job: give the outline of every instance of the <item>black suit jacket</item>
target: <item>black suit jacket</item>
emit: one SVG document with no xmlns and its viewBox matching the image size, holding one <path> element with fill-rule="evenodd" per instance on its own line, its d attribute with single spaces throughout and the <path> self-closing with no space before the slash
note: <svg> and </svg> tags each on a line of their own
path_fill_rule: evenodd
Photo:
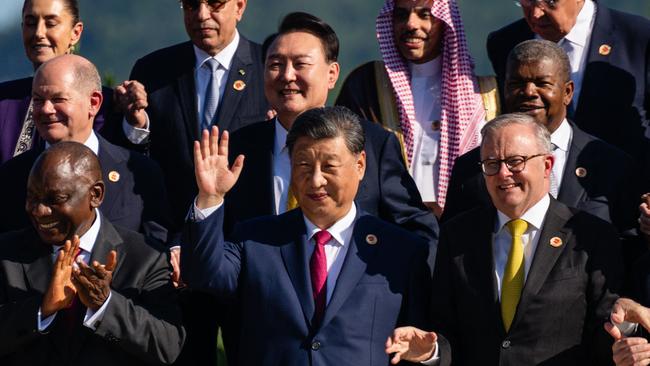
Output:
<svg viewBox="0 0 650 366">
<path fill-rule="evenodd" d="M 623 236 L 633 236 L 637 225 L 639 189 L 635 175 L 637 170 L 631 157 L 620 150 L 590 135 L 572 125 L 573 135 L 557 199 L 565 205 L 583 210 L 614 224 Z M 442 222 L 447 221 L 460 213 L 478 206 L 490 206 L 491 202 L 480 166 L 480 149 L 477 148 L 457 158 L 452 172 L 445 209 L 443 213 Z M 578 176 L 577 168 L 583 168 L 586 174 L 583 178 Z"/>
<path fill-rule="evenodd" d="M 609 224 L 585 212 L 571 209 L 552 199 L 539 235 L 539 240 L 511 328 L 507 333 L 502 322 L 494 265 L 493 243 L 496 221 L 496 210 L 492 208 L 480 208 L 461 214 L 443 225 L 436 262 L 432 303 L 434 330 L 443 336 L 439 341 L 442 365 L 611 365 L 611 338 L 603 328 L 622 279 L 622 266 L 616 230 Z M 550 246 L 551 238 L 559 238 L 562 244 L 558 247 Z"/>
<path fill-rule="evenodd" d="M 180 312 L 173 287 L 170 283 L 168 257 L 159 244 L 148 242 L 140 234 L 113 226 L 102 216 L 100 230 L 90 258 L 105 264 L 107 254 L 112 250 L 117 250 L 118 265 L 114 271 L 111 286 L 112 295 L 104 314 L 95 331 L 83 325 L 83 309 L 71 335 L 63 332 L 62 324 L 64 317 L 58 315 L 44 334 L 37 330 L 37 316 L 44 292 L 48 289 L 53 264 L 52 247 L 42 243 L 33 229 L 29 228 L 0 235 L 0 347 L 0 364 L 5 365 L 120 365 L 169 364 L 178 356 L 184 339 L 184 331 L 181 325 Z"/>
<path fill-rule="evenodd" d="M 189 41 L 156 51 L 138 60 L 133 68 L 130 78 L 142 82 L 147 90 L 149 104 L 147 111 L 150 121 L 150 139 L 147 147 L 150 157 L 157 161 L 161 166 L 168 191 L 172 193 L 170 200 L 174 223 L 178 228 L 182 227 L 189 206 L 197 192 L 194 175 L 193 158 L 193 142 L 199 138 L 199 120 L 195 84 L 195 56 L 192 44 Z M 264 119 L 268 108 L 263 89 L 263 63 L 260 45 L 249 41 L 242 36 L 230 68 L 224 93 L 219 104 L 216 122 L 221 131 L 225 130 L 234 131 L 248 124 Z M 246 86 L 241 92 L 233 87 L 236 80 L 242 80 Z"/>
<path fill-rule="evenodd" d="M 642 17 L 624 13 L 610 9 L 601 4 L 597 4 L 596 16 L 589 46 L 587 51 L 583 81 L 580 95 L 575 97 L 578 103 L 573 119 L 581 129 L 618 147 L 640 160 L 648 146 L 644 137 L 645 127 L 641 124 L 650 117 L 644 103 L 644 96 L 647 92 L 646 68 L 650 35 L 650 21 Z M 498 80 L 503 96 L 503 83 L 505 78 L 507 55 L 520 42 L 534 38 L 534 34 L 523 18 L 490 34 L 487 41 L 487 51 Z M 600 45 L 608 45 L 612 48 L 608 55 L 602 55 L 599 51 Z"/>
<path fill-rule="evenodd" d="M 98 134 L 99 144 L 98 157 L 102 170 L 102 174 L 106 189 L 101 209 L 109 220 L 116 225 L 151 236 L 165 243 L 171 222 L 166 190 L 162 182 L 162 172 L 155 162 L 139 153 L 128 150 L 110 143 Z M 31 224 L 24 210 L 25 204 L 27 182 L 31 168 L 43 149 L 42 145 L 41 148 L 30 150 L 8 161 L 0 167 L 0 177 L 8 177 L 0 180 L 0 192 L 5 192 L 4 209 L 0 211 L 0 232 L 20 229 Z M 115 183 L 109 179 L 109 172 L 117 172 L 120 178 Z"/>
</svg>

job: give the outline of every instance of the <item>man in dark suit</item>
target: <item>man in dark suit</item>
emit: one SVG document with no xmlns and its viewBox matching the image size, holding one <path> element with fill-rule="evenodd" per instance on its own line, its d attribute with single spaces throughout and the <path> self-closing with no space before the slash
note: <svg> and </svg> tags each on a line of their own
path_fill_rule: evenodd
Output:
<svg viewBox="0 0 650 366">
<path fill-rule="evenodd" d="M 618 147 L 627 152 L 640 161 L 647 148 L 646 123 L 650 117 L 643 103 L 648 83 L 646 69 L 650 36 L 650 21 L 642 17 L 617 11 L 591 0 L 525 0 L 521 2 L 524 18 L 490 34 L 487 41 L 488 54 L 503 91 L 507 56 L 514 46 L 525 40 L 537 37 L 556 42 L 566 50 L 571 60 L 572 78 L 576 85 L 576 96 L 570 109 L 570 116 L 582 130 Z"/>
<path fill-rule="evenodd" d="M 541 40 L 529 40 L 517 45 L 509 55 L 505 83 L 505 110 L 511 112 L 522 112 L 532 116 L 551 133 L 551 141 L 557 148 L 552 152 L 556 158 L 553 170 L 554 187 L 550 190 L 553 197 L 568 206 L 581 209 L 614 224 L 624 238 L 633 238 L 637 227 L 638 183 L 634 178 L 637 170 L 631 157 L 618 149 L 584 132 L 566 119 L 566 109 L 572 99 L 574 85 L 569 75 L 570 65 L 565 52 L 552 42 Z M 480 150 L 476 149 L 458 158 L 452 172 L 447 204 L 442 221 L 447 221 L 460 213 L 479 206 L 489 206 L 492 202 L 485 186 L 485 177 L 479 166 Z M 632 257 L 644 248 L 634 247 L 628 252 Z M 626 241 L 626 245 L 640 244 Z"/>
<path fill-rule="evenodd" d="M 198 139 L 201 130 L 215 124 L 224 130 L 234 131 L 248 124 L 265 119 L 268 108 L 263 92 L 261 47 L 239 34 L 236 27 L 246 8 L 247 0 L 215 1 L 181 0 L 185 27 L 191 41 L 185 42 L 158 50 L 138 60 L 132 70 L 130 79 L 143 83 L 148 93 L 148 113 L 150 124 L 138 123 L 125 127 L 128 139 L 146 149 L 150 157 L 161 165 L 168 192 L 173 192 L 170 199 L 174 224 L 179 227 L 183 224 L 188 206 L 197 192 L 193 178 L 192 142 Z M 212 63 L 216 69 L 209 69 Z"/>
<path fill-rule="evenodd" d="M 278 216 L 268 216 L 248 221 L 235 228 L 234 241 L 225 243 L 222 230 L 224 196 L 236 182 L 244 165 L 243 156 L 237 157 L 230 168 L 228 162 L 228 142 L 226 132 L 218 144 L 218 130 L 213 128 L 211 137 L 204 131 L 201 145 L 195 144 L 196 175 L 199 192 L 184 234 L 182 256 L 183 275 L 190 286 L 209 291 L 221 298 L 234 301 L 242 310 L 238 365 L 337 365 L 388 364 L 388 357 L 383 353 L 384 343 L 393 325 L 413 321 L 423 324 L 430 285 L 430 275 L 426 259 L 428 248 L 426 241 L 404 230 L 365 213 L 353 201 L 365 171 L 364 132 L 355 115 L 344 107 L 326 107 L 306 111 L 297 118 L 286 139 L 291 161 L 291 186 L 300 207 Z"/>
<path fill-rule="evenodd" d="M 179 308 L 170 279 L 166 252 L 158 242 L 146 240 L 141 234 L 113 226 L 98 210 L 103 199 L 105 188 L 98 159 L 90 149 L 76 142 L 60 142 L 41 154 L 30 174 L 25 208 L 30 217 L 32 225 L 22 230 L 0 235 L 0 320 L 3 325 L 0 331 L 0 362 L 4 365 L 78 365 L 82 364 L 113 365 L 169 364 L 179 355 L 184 337 Z"/>
<path fill-rule="evenodd" d="M 584 212 L 569 208 L 548 195 L 553 161 L 549 131 L 529 115 L 516 113 L 499 116 L 482 129 L 481 164 L 485 176 L 485 183 L 494 207 L 478 208 L 455 217 L 443 226 L 435 268 L 432 304 L 433 333 L 411 327 L 397 328 L 387 344 L 386 352 L 394 353 L 393 362 L 402 359 L 447 365 L 611 365 L 611 340 L 602 326 L 615 300 L 622 276 L 622 265 L 616 229 L 605 221 Z"/>
<path fill-rule="evenodd" d="M 0 214 L 0 232 L 19 229 L 27 225 L 28 221 L 23 209 L 26 195 L 25 189 L 30 169 L 42 149 L 62 141 L 75 141 L 89 146 L 98 156 L 106 179 L 106 200 L 101 209 L 107 218 L 117 225 L 152 236 L 164 242 L 171 223 L 165 190 L 160 169 L 154 162 L 142 155 L 111 144 L 93 132 L 93 122 L 103 101 L 99 74 L 93 64 L 80 56 L 64 55 L 51 60 L 39 68 L 35 76 L 33 92 L 35 128 L 46 143 L 37 148 L 20 155 L 0 166 L 0 176 L 9 178 L 0 180 L 0 191 L 5 192 L 4 209 Z"/>
</svg>

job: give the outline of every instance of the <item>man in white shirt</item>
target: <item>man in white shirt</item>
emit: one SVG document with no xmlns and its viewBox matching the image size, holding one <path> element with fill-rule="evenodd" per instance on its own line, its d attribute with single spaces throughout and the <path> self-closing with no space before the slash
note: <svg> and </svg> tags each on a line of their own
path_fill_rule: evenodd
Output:
<svg viewBox="0 0 650 366">
<path fill-rule="evenodd" d="M 355 114 L 343 107 L 324 107 L 306 111 L 296 118 L 287 137 L 287 144 L 291 161 L 291 188 L 300 207 L 277 216 L 268 216 L 241 223 L 235 230 L 233 242 L 225 242 L 223 232 L 224 199 L 245 168 L 244 157 L 240 155 L 228 166 L 228 136 L 225 132 L 218 143 L 218 129 L 213 128 L 211 135 L 204 131 L 201 144 L 195 143 L 196 178 L 199 190 L 190 219 L 184 231 L 182 255 L 182 273 L 189 286 L 210 292 L 221 299 L 235 303 L 241 311 L 239 344 L 237 357 L 238 365 L 349 365 L 389 363 L 383 351 L 385 340 L 395 324 L 406 324 L 411 320 L 423 325 L 429 294 L 430 276 L 427 264 L 427 243 L 411 233 L 365 213 L 353 201 L 365 172 L 364 131 Z"/>
<path fill-rule="evenodd" d="M 516 113 L 499 116 L 482 129 L 481 164 L 487 189 L 494 207 L 473 210 L 458 216 L 443 227 L 434 275 L 432 317 L 434 334 L 411 327 L 397 328 L 387 344 L 386 353 L 395 353 L 393 361 L 401 359 L 444 365 L 508 364 L 517 365 L 606 365 L 611 363 L 611 340 L 603 328 L 603 324 L 615 300 L 622 278 L 622 268 L 620 248 L 615 228 L 606 222 L 584 212 L 571 209 L 549 196 L 550 178 L 554 159 L 548 130 L 529 115 Z"/>
</svg>

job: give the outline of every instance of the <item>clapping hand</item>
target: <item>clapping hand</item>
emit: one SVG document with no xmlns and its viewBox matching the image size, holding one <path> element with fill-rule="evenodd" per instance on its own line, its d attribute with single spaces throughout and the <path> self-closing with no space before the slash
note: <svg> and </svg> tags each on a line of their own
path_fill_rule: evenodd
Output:
<svg viewBox="0 0 650 366">
<path fill-rule="evenodd" d="M 77 291 L 76 287 L 71 280 L 71 276 L 76 255 L 78 251 L 80 240 L 76 234 L 71 241 L 67 240 L 62 248 L 57 254 L 49 286 L 43 298 L 41 306 L 41 313 L 43 317 L 47 317 L 71 305 Z"/>
<path fill-rule="evenodd" d="M 78 263 L 78 268 L 73 270 L 73 276 L 72 280 L 77 289 L 80 301 L 88 308 L 96 312 L 104 303 L 107 300 L 110 293 L 110 286 L 112 279 L 112 275 L 117 263 L 117 253 L 113 249 L 107 256 L 105 265 L 93 260 L 91 267 L 80 261 Z"/>
</svg>

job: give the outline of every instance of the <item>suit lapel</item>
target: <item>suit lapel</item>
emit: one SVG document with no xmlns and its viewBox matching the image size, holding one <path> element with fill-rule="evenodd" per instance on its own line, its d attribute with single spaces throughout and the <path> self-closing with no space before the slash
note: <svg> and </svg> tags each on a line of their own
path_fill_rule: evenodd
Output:
<svg viewBox="0 0 650 366">
<path fill-rule="evenodd" d="M 559 192 L 558 193 L 558 200 L 568 206 L 573 207 L 578 207 L 578 204 L 584 200 L 583 196 L 587 194 L 575 173 L 578 163 L 578 159 L 583 149 L 587 142 L 586 135 L 572 124 L 570 124 L 573 131 L 573 135 L 565 165 Z"/>
<path fill-rule="evenodd" d="M 246 87 L 250 84 L 250 78 L 253 73 L 252 66 L 253 63 L 251 57 L 248 41 L 241 37 L 238 46 L 237 51 L 235 52 L 225 85 L 224 94 L 219 104 L 217 118 L 217 124 L 221 130 L 226 130 L 238 127 L 232 125 L 232 118 L 236 110 L 240 108 L 239 104 Z"/>
<path fill-rule="evenodd" d="M 187 42 L 187 48 L 184 52 L 184 64 L 181 68 L 186 71 L 180 75 L 176 81 L 176 86 L 178 90 L 179 101 L 182 114 L 188 136 L 190 142 L 198 140 L 200 124 L 198 119 L 197 102 L 195 79 L 195 65 L 196 61 L 192 44 L 191 42 Z"/>
<path fill-rule="evenodd" d="M 259 166 L 260 170 L 260 177 L 264 177 L 263 187 L 260 187 L 265 194 L 263 194 L 267 214 L 276 214 L 273 175 L 274 158 L 273 154 L 276 129 L 275 126 L 275 122 L 263 123 L 263 133 L 260 137 L 260 149 L 255 149 L 252 151 L 261 153 L 260 160 L 264 163 Z"/>
<path fill-rule="evenodd" d="M 289 223 L 285 227 L 292 228 L 301 228 L 296 230 L 295 241 L 286 244 L 280 248 L 282 257 L 288 274 L 291 280 L 292 284 L 302 308 L 306 323 L 311 324 L 315 309 L 309 270 L 309 250 L 304 222 L 302 219 L 302 212 L 299 210 L 295 210 L 289 213 Z"/>
<path fill-rule="evenodd" d="M 41 242 L 34 230 L 31 229 L 25 232 L 25 239 L 23 243 L 25 253 L 33 259 L 22 262 L 22 266 L 30 289 L 42 294 L 46 292 L 49 284 L 53 267 L 53 258 L 51 248 Z"/>
<path fill-rule="evenodd" d="M 516 326 L 517 320 L 525 314 L 532 297 L 537 294 L 560 256 L 566 247 L 571 235 L 571 230 L 565 226 L 566 222 L 570 219 L 571 213 L 567 208 L 551 198 L 551 202 L 546 215 L 535 253 L 524 287 L 520 301 L 511 327 Z M 550 246 L 551 239 L 560 238 L 562 245 L 559 247 Z"/>
<path fill-rule="evenodd" d="M 119 200 L 116 198 L 120 196 L 120 187 L 122 186 L 119 181 L 115 182 L 108 178 L 109 173 L 114 171 L 120 174 L 124 174 L 120 168 L 123 164 L 124 158 L 119 156 L 105 139 L 99 135 L 97 135 L 99 142 L 98 158 L 103 171 L 103 179 L 106 187 L 105 198 L 101 205 L 100 210 L 111 217 L 111 212 Z"/>
</svg>

